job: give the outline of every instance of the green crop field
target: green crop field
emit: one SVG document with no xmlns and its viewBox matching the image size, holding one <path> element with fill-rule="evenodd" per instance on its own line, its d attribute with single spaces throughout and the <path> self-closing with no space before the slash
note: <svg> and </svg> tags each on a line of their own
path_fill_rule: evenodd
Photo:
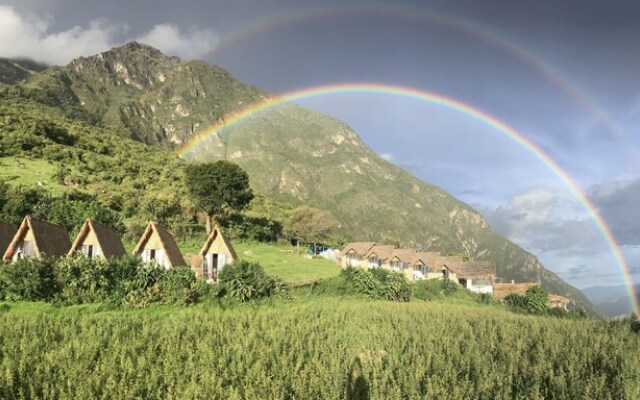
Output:
<svg viewBox="0 0 640 400">
<path fill-rule="evenodd" d="M 190 308 L 162 306 L 144 310 L 110 310 L 101 306 L 58 307 L 36 303 L 0 304 L 0 399 L 49 399 L 68 398 L 169 399 L 198 398 L 243 399 L 409 399 L 426 398 L 453 399 L 640 399 L 640 361 L 637 356 L 640 340 L 626 325 L 584 320 L 566 320 L 518 315 L 489 306 L 474 307 L 419 302 L 405 303 L 324 297 L 284 303 L 275 299 L 262 305 L 204 304 Z"/>
</svg>

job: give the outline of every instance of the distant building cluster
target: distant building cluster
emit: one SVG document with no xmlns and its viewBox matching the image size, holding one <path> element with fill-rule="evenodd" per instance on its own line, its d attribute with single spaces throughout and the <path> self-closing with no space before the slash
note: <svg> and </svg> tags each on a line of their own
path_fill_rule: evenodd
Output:
<svg viewBox="0 0 640 400">
<path fill-rule="evenodd" d="M 3 253 L 3 262 L 15 262 L 21 259 L 31 258 L 42 259 L 49 256 L 54 257 L 73 256 L 79 254 L 89 258 L 109 259 L 115 257 L 122 257 L 126 253 L 119 234 L 114 228 L 91 220 L 85 221 L 72 244 L 67 230 L 61 226 L 28 216 L 26 216 L 19 227 L 0 222 L 0 249 Z M 144 264 L 155 264 L 163 268 L 168 269 L 187 265 L 173 236 L 162 226 L 154 222 L 150 222 L 133 250 L 133 254 L 141 259 Z M 218 275 L 224 266 L 236 260 L 237 256 L 230 242 L 218 228 L 214 228 L 207 238 L 200 252 L 192 259 L 191 268 L 197 276 L 212 284 L 218 281 Z"/>
<path fill-rule="evenodd" d="M 373 242 L 354 242 L 346 245 L 341 252 L 341 262 L 343 269 L 348 267 L 373 269 L 382 268 L 403 273 L 407 279 L 415 281 L 433 279 L 449 279 L 458 283 L 472 292 L 489 294 L 497 299 L 502 300 L 512 293 L 524 295 L 528 288 L 541 285 L 537 283 L 497 283 L 497 278 L 495 264 L 489 261 L 466 260 L 461 256 L 443 255 L 439 252 L 421 252 L 414 249 L 399 249 L 394 246 L 380 245 Z M 549 295 L 549 307 L 567 308 L 570 300 L 564 297 L 556 295 Z"/>
</svg>

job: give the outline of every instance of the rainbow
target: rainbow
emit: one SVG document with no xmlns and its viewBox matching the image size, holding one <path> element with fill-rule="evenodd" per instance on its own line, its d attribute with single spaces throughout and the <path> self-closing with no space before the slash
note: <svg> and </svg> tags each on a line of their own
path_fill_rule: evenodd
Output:
<svg viewBox="0 0 640 400">
<path fill-rule="evenodd" d="M 302 23 L 319 19 L 340 17 L 357 18 L 368 16 L 392 17 L 429 23 L 459 32 L 497 48 L 526 65 L 553 84 L 584 109 L 600 124 L 604 127 L 619 144 L 635 167 L 640 166 L 640 151 L 627 138 L 611 117 L 567 77 L 562 75 L 558 70 L 523 46 L 483 26 L 466 19 L 418 7 L 403 6 L 396 4 L 391 6 L 383 4 L 372 5 L 314 6 L 281 13 L 274 17 L 251 21 L 233 30 L 223 34 L 218 42 L 200 55 L 202 57 L 236 45 L 241 41 L 262 36 L 266 33 L 280 27 Z"/>
<path fill-rule="evenodd" d="M 591 217 L 610 250 L 617 265 L 625 281 L 633 312 L 638 315 L 640 310 L 627 263 L 610 229 L 595 206 L 578 185 L 560 165 L 548 155 L 537 145 L 510 126 L 496 118 L 478 109 L 456 100 L 439 94 L 403 87 L 371 83 L 351 83 L 308 88 L 287 93 L 250 105 L 199 133 L 179 149 L 178 153 L 181 158 L 186 158 L 203 142 L 217 133 L 261 112 L 286 103 L 304 99 L 328 95 L 361 93 L 394 95 L 426 102 L 457 111 L 494 129 L 499 133 L 510 139 L 537 158 L 555 174 L 576 198 Z"/>
</svg>

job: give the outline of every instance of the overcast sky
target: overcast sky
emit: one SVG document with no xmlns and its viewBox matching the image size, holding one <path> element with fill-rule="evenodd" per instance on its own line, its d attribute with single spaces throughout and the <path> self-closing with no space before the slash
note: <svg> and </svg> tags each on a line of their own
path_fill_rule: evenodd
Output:
<svg viewBox="0 0 640 400">
<path fill-rule="evenodd" d="M 65 64 L 77 56 L 94 54 L 135 39 L 186 59 L 198 58 L 224 67 L 239 79 L 276 93 L 335 83 L 374 82 L 432 92 L 466 103 L 510 125 L 542 149 L 562 167 L 599 208 L 619 242 L 636 282 L 640 282 L 640 132 L 640 1 L 534 0 L 393 1 L 209 1 L 141 0 L 131 1 L 49 0 L 0 0 L 0 56 L 26 56 L 50 63 Z M 559 179 L 544 163 L 502 134 L 460 112 L 395 95 L 340 94 L 299 101 L 301 105 L 321 111 L 348 123 L 373 149 L 420 178 L 440 186 L 482 212 L 496 230 L 538 256 L 546 266 L 577 287 L 622 283 L 621 272 L 603 238 L 583 207 Z"/>
</svg>

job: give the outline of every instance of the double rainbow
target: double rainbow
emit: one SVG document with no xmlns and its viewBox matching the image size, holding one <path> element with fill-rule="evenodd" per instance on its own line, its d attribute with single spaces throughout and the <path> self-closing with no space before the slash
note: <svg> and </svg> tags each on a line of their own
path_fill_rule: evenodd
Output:
<svg viewBox="0 0 640 400">
<path fill-rule="evenodd" d="M 478 109 L 451 98 L 438 94 L 404 87 L 370 83 L 357 83 L 312 87 L 287 93 L 250 105 L 219 122 L 202 131 L 181 147 L 178 152 L 180 157 L 187 158 L 202 142 L 224 129 L 234 125 L 256 114 L 287 102 L 328 95 L 362 93 L 394 95 L 426 102 L 457 111 L 492 128 L 497 132 L 512 140 L 539 160 L 553 172 L 576 198 L 592 219 L 609 248 L 626 284 L 633 312 L 638 316 L 640 309 L 627 263 L 609 227 L 594 205 L 577 184 L 558 164 L 537 145 L 510 126 L 494 117 Z"/>
</svg>

